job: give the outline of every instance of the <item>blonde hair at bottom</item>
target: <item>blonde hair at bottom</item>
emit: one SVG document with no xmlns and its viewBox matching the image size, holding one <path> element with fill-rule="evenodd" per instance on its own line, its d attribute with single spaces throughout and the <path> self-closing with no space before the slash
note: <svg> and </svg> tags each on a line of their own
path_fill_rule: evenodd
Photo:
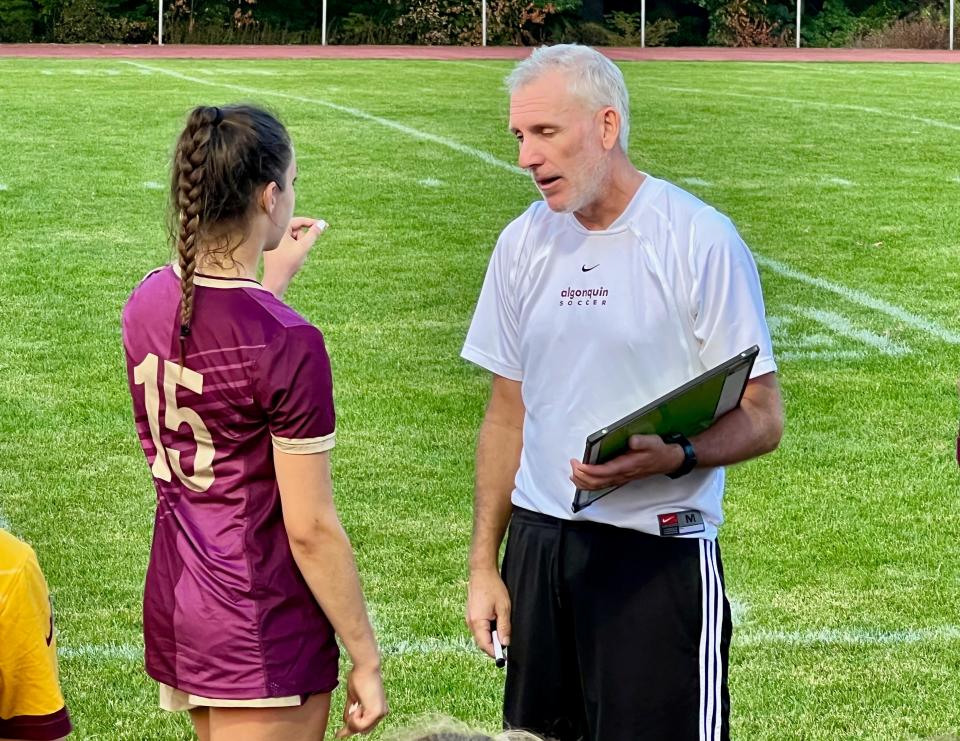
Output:
<svg viewBox="0 0 960 741">
<path fill-rule="evenodd" d="M 514 730 L 501 732 L 495 735 L 491 735 L 483 731 L 478 731 L 456 720 L 442 716 L 426 716 L 415 721 L 412 727 L 401 730 L 396 730 L 386 733 L 384 737 L 384 741 L 548 741 L 550 740 L 525 731 Z"/>
</svg>

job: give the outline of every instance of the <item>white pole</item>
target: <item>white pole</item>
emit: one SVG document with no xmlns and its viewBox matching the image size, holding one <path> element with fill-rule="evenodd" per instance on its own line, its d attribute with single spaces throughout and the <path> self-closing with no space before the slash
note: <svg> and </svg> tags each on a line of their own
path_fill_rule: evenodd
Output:
<svg viewBox="0 0 960 741">
<path fill-rule="evenodd" d="M 322 45 L 327 45 L 327 0 L 323 0 L 322 5 Z"/>
<path fill-rule="evenodd" d="M 801 26 L 802 4 L 802 0 L 797 0 L 796 25 L 796 48 L 800 49 L 801 45 Z"/>
<path fill-rule="evenodd" d="M 646 19 L 646 0 L 641 0 L 641 48 L 645 48 L 645 41 Z"/>
<path fill-rule="evenodd" d="M 487 47 L 487 4 L 486 0 L 483 0 L 482 5 L 482 46 Z"/>
<path fill-rule="evenodd" d="M 163 45 L 163 0 L 158 0 L 158 45 L 161 46 Z"/>
<path fill-rule="evenodd" d="M 955 0 L 950 0 L 950 11 L 949 15 L 950 17 L 949 50 L 954 51 L 955 23 Z"/>
</svg>

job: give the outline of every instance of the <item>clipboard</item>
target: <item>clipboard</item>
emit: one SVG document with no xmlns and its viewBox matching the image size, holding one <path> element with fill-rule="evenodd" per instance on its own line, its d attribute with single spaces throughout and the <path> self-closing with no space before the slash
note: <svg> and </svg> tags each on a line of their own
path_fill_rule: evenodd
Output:
<svg viewBox="0 0 960 741">
<path fill-rule="evenodd" d="M 680 433 L 689 438 L 706 430 L 719 418 L 739 405 L 759 350 L 755 345 L 623 418 L 589 435 L 586 440 L 583 462 L 589 464 L 602 464 L 627 451 L 631 435 Z M 605 489 L 593 491 L 577 489 L 573 500 L 572 509 L 575 514 L 620 487 L 616 486 Z"/>
</svg>

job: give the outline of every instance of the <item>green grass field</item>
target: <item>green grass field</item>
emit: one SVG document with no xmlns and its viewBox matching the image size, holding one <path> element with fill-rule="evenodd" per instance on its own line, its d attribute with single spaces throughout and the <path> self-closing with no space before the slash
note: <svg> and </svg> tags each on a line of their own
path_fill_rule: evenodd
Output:
<svg viewBox="0 0 960 741">
<path fill-rule="evenodd" d="M 119 313 L 129 291 L 147 271 L 171 258 L 162 227 L 169 154 L 188 107 L 253 99 L 274 108 L 289 125 L 299 158 L 298 213 L 325 217 L 332 225 L 286 298 L 325 331 L 334 366 L 339 420 L 334 462 L 338 506 L 354 545 L 382 647 L 392 713 L 387 732 L 429 712 L 450 715 L 493 730 L 498 724 L 502 674 L 469 647 L 462 616 L 471 510 L 474 439 L 486 399 L 489 378 L 457 357 L 498 230 L 537 197 L 530 180 L 512 170 L 516 144 L 506 131 L 505 62 L 145 62 L 0 59 L 0 514 L 37 551 L 55 597 L 65 694 L 81 739 L 189 739 L 188 721 L 157 710 L 156 688 L 142 671 L 140 609 L 155 504 L 152 485 L 133 430 L 120 341 Z M 631 149 L 638 167 L 685 186 L 732 217 L 759 260 L 787 406 L 788 430 L 778 453 L 731 470 L 721 544 L 738 622 L 732 652 L 733 733 L 736 739 L 918 739 L 960 731 L 960 566 L 956 519 L 958 473 L 952 449 L 959 414 L 954 383 L 960 369 L 960 115 L 960 66 L 634 63 L 623 65 L 632 98 Z"/>
</svg>

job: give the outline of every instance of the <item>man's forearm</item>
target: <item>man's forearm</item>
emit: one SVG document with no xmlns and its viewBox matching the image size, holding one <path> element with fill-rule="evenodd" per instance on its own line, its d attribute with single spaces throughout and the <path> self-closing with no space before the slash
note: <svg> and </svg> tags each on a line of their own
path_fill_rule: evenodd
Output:
<svg viewBox="0 0 960 741">
<path fill-rule="evenodd" d="M 519 467 L 522 444 L 522 426 L 493 421 L 485 419 L 480 431 L 477 449 L 476 476 L 473 534 L 469 564 L 470 570 L 489 568 L 497 569 L 498 564 L 498 553 L 511 515 L 511 496 L 517 471 Z"/>
<path fill-rule="evenodd" d="M 752 380 L 749 384 L 739 407 L 726 414 L 704 432 L 691 439 L 697 458 L 698 466 L 711 467 L 732 465 L 770 452 L 778 446 L 783 430 L 783 408 L 775 375 L 771 373 Z"/>
</svg>

